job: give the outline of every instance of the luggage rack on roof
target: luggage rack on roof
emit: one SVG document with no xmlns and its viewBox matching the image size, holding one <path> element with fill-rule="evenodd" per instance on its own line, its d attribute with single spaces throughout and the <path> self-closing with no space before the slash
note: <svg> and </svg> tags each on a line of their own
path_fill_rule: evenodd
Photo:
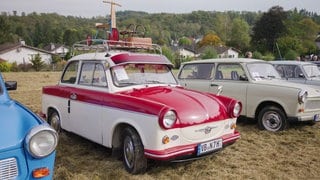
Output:
<svg viewBox="0 0 320 180">
<path fill-rule="evenodd" d="M 162 54 L 162 50 L 160 46 L 156 44 L 142 42 L 138 40 L 133 39 L 129 41 L 117 41 L 102 39 L 89 39 L 81 41 L 80 41 L 74 44 L 72 48 L 72 56 L 74 56 L 75 51 L 96 52 L 108 52 L 112 50 L 124 51 L 137 52 L 151 52 L 155 53 Z"/>
</svg>

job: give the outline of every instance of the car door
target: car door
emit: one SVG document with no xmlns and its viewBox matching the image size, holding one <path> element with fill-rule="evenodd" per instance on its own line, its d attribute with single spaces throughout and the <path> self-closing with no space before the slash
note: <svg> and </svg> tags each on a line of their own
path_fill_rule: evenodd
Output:
<svg viewBox="0 0 320 180">
<path fill-rule="evenodd" d="M 107 89 L 107 84 L 105 80 L 105 73 L 103 65 L 101 63 L 89 62 L 83 62 L 81 65 L 81 69 L 79 75 L 78 87 L 73 89 L 70 93 L 70 121 L 72 125 L 71 130 L 76 133 L 86 138 L 98 143 L 102 143 L 102 116 L 103 106 L 100 104 L 103 104 L 103 98 L 101 98 Z"/>
<path fill-rule="evenodd" d="M 212 63 L 197 63 L 193 64 L 188 64 L 184 65 L 182 70 L 178 76 L 179 81 L 180 85 L 181 85 L 189 89 L 197 90 L 207 92 L 210 90 L 209 85 L 210 80 L 213 79 L 213 75 L 214 64 Z"/>
<path fill-rule="evenodd" d="M 216 63 L 196 63 L 192 64 L 188 64 L 184 65 L 181 69 L 178 77 L 180 85 L 190 89 L 208 92 L 216 94 L 220 91 L 221 86 L 222 88 L 221 95 L 232 97 L 239 100 L 244 104 L 246 104 L 246 101 L 248 81 L 244 73 L 245 73 L 241 65 L 237 63 L 220 63 L 222 64 Z M 203 74 L 199 72 L 207 69 L 201 67 L 206 67 L 211 71 L 208 79 L 204 78 L 199 78 L 198 74 Z M 243 115 L 246 110 L 246 106 L 243 106 Z"/>
<path fill-rule="evenodd" d="M 247 105 L 247 91 L 249 83 L 248 82 L 247 76 L 240 63 L 216 63 L 215 78 L 210 82 L 209 87 L 209 92 L 215 92 L 217 91 L 217 87 L 222 86 L 222 90 L 221 95 L 222 95 L 234 98 L 240 101 L 243 105 L 242 115 L 243 114 L 245 114 Z"/>
</svg>

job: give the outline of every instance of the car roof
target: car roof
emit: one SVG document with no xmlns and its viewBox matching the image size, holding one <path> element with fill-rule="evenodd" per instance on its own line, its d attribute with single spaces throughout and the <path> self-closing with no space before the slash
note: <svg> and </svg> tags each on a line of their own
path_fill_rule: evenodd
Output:
<svg viewBox="0 0 320 180">
<path fill-rule="evenodd" d="M 284 60 L 286 61 L 272 61 L 273 64 L 277 64 L 292 65 L 311 65 L 309 64 L 314 65 L 314 63 L 302 61 L 296 61 L 292 60 L 294 61 L 288 60 Z"/>
<path fill-rule="evenodd" d="M 218 58 L 216 59 L 212 59 L 198 60 L 187 62 L 186 62 L 182 64 L 195 63 L 212 63 L 217 62 L 222 63 L 220 62 L 233 63 L 243 63 L 260 62 L 268 62 L 266 61 L 257 59 L 243 58 Z"/>
</svg>

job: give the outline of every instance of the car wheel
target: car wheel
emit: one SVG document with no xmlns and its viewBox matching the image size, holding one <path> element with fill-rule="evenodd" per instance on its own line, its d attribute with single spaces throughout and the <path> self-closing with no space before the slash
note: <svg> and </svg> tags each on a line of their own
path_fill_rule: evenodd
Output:
<svg viewBox="0 0 320 180">
<path fill-rule="evenodd" d="M 284 112 L 280 109 L 276 107 L 272 106 L 269 106 L 264 108 L 259 112 L 258 119 L 258 124 L 260 129 L 265 130 L 263 129 L 274 132 L 284 130 L 287 126 L 287 120 Z"/>
<path fill-rule="evenodd" d="M 147 167 L 147 159 L 144 155 L 144 149 L 140 138 L 136 131 L 131 128 L 125 128 L 123 134 L 123 162 L 126 169 L 129 173 L 136 174 L 145 172 Z"/>
<path fill-rule="evenodd" d="M 52 111 L 54 112 L 50 113 L 48 120 L 48 122 L 53 128 L 54 129 L 55 129 L 57 133 L 60 133 L 61 131 L 61 123 L 59 115 L 56 111 Z"/>
</svg>

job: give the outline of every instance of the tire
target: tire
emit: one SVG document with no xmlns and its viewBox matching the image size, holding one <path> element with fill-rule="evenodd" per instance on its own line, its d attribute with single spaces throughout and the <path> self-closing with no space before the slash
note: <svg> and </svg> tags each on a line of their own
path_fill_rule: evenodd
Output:
<svg viewBox="0 0 320 180">
<path fill-rule="evenodd" d="M 258 125 L 261 130 L 269 130 L 267 131 L 275 132 L 283 130 L 287 127 L 288 123 L 284 112 L 280 109 L 278 107 L 272 106 L 269 106 L 265 107 L 259 112 L 258 117 Z"/>
<path fill-rule="evenodd" d="M 51 126 L 52 128 L 56 130 L 57 133 L 60 133 L 61 131 L 61 122 L 59 114 L 58 115 L 57 111 L 53 110 L 55 111 L 51 112 L 48 118 L 48 122 Z"/>
<path fill-rule="evenodd" d="M 144 148 L 143 146 L 140 138 L 136 131 L 131 128 L 125 128 L 123 132 L 122 141 L 122 151 L 123 163 L 127 171 L 132 174 L 136 174 L 143 173 L 146 171 L 147 167 L 147 159 L 144 155 Z"/>
</svg>

